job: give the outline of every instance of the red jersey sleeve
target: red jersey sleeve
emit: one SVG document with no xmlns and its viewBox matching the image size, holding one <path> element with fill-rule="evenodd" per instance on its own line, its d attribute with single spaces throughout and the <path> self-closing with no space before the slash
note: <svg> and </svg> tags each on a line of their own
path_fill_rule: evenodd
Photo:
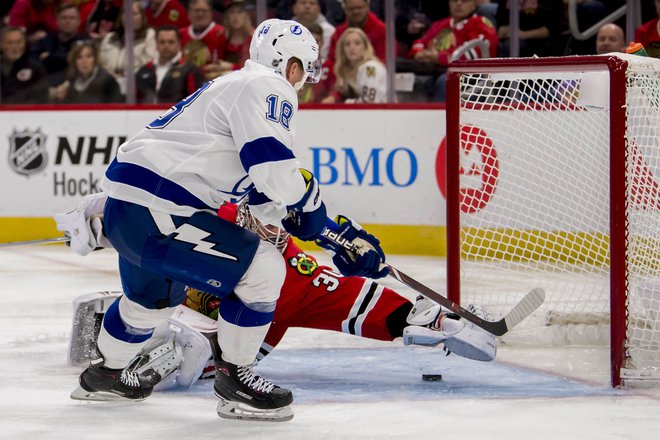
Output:
<svg viewBox="0 0 660 440">
<path fill-rule="evenodd" d="M 288 327 L 298 327 L 331 330 L 369 338 L 388 341 L 393 339 L 387 328 L 387 317 L 395 310 L 408 301 L 394 291 L 369 280 L 358 277 L 343 277 L 328 266 L 320 266 L 315 258 L 301 250 L 291 241 L 284 254 L 287 273 L 270 331 L 266 338 L 267 344 L 274 347 Z"/>
</svg>

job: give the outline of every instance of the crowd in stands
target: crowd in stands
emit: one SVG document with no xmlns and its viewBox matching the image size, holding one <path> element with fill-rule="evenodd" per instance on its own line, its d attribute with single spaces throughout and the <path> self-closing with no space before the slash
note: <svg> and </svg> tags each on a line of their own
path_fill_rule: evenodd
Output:
<svg viewBox="0 0 660 440">
<path fill-rule="evenodd" d="M 255 0 L 134 0 L 132 7 L 132 48 L 125 48 L 126 26 L 122 0 L 3 0 L 0 4 L 0 104 L 85 104 L 126 102 L 128 77 L 134 76 L 137 103 L 177 103 L 205 82 L 240 68 L 249 57 L 249 46 L 256 19 Z M 396 72 L 413 78 L 408 87 L 398 90 L 397 100 L 443 102 L 445 90 L 445 71 L 451 60 L 490 57 L 508 57 L 510 52 L 509 0 L 395 0 Z M 267 16 L 299 21 L 310 30 L 319 44 L 323 71 L 322 83 L 302 89 L 300 103 L 387 103 L 385 0 L 267 0 Z M 627 44 L 624 35 L 625 18 L 603 25 L 596 36 L 586 41 L 575 40 L 568 31 L 567 0 L 519 0 L 519 56 L 548 56 L 603 53 L 623 51 Z M 635 31 L 635 39 L 646 47 L 649 56 L 660 57 L 660 37 L 658 23 L 660 0 L 642 1 L 642 25 Z M 578 23 L 581 29 L 587 29 L 624 4 L 625 0 L 577 0 Z M 127 66 L 127 49 L 132 52 L 133 68 Z"/>
</svg>

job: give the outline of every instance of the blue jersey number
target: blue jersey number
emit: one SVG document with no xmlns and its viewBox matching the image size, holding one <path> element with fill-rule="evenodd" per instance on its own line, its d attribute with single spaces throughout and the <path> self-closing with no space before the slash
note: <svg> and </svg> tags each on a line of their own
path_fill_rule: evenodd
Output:
<svg viewBox="0 0 660 440">
<path fill-rule="evenodd" d="M 168 111 L 146 126 L 147 128 L 154 129 L 161 129 L 167 126 L 172 120 L 178 116 L 199 97 L 199 95 L 211 85 L 213 81 L 208 81 L 193 93 L 176 104 Z"/>
<path fill-rule="evenodd" d="M 266 118 L 271 121 L 280 123 L 286 130 L 290 130 L 290 121 L 293 116 L 293 107 L 291 103 L 286 100 L 282 101 L 281 105 L 278 107 L 279 96 L 272 94 L 266 98 L 267 106 Z"/>
</svg>

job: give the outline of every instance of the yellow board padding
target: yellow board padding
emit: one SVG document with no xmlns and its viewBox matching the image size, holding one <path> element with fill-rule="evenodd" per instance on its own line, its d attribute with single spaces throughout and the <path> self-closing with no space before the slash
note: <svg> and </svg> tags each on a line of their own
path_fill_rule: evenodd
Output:
<svg viewBox="0 0 660 440">
<path fill-rule="evenodd" d="M 477 259 L 484 258 L 497 261 L 552 261 L 570 264 L 604 265 L 609 262 L 609 235 L 599 232 L 574 232 L 558 231 L 554 232 L 533 230 L 465 228 L 462 232 L 461 242 L 462 258 Z"/>
<path fill-rule="evenodd" d="M 55 221 L 51 217 L 41 218 L 31 217 L 27 218 L 13 217 L 0 217 L 0 242 L 3 243 L 51 238 L 63 236 L 63 233 L 57 230 Z"/>
<path fill-rule="evenodd" d="M 362 224 L 363 228 L 378 238 L 386 254 L 415 255 L 442 256 L 446 256 L 446 227 L 442 226 L 422 226 L 367 224 Z M 296 242 L 302 249 L 310 251 L 321 250 L 312 242 L 301 242 L 297 239 Z"/>
<path fill-rule="evenodd" d="M 391 254 L 425 255 L 436 256 L 446 256 L 445 226 L 434 226 L 383 225 L 369 224 L 362 227 L 380 239 L 385 252 Z M 62 232 L 58 231 L 52 218 L 24 218 L 0 217 L 0 243 L 43 239 L 63 236 Z M 321 250 L 312 242 L 308 243 L 296 241 L 304 250 Z"/>
</svg>

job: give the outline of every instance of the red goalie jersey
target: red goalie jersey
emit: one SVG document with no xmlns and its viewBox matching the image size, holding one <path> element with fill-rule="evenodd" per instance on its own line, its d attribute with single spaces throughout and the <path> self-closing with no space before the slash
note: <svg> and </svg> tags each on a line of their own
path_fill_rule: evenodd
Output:
<svg viewBox="0 0 660 440">
<path fill-rule="evenodd" d="M 304 252 L 290 240 L 284 254 L 287 271 L 271 327 L 264 341 L 272 348 L 280 341 L 289 327 L 299 327 L 332 330 L 373 339 L 386 340 L 393 340 L 387 325 L 387 318 L 403 305 L 411 303 L 392 290 L 367 279 L 359 277 L 345 277 L 337 273 L 327 266 L 319 266 L 315 258 Z"/>
<path fill-rule="evenodd" d="M 315 258 L 300 249 L 289 237 L 283 255 L 286 266 L 286 276 L 280 295 L 272 323 L 261 350 L 259 358 L 268 354 L 281 340 L 288 328 L 292 327 L 331 330 L 379 340 L 390 341 L 401 334 L 391 335 L 390 327 L 395 327 L 394 334 L 402 330 L 399 320 L 405 322 L 405 318 L 412 307 L 410 301 L 395 292 L 368 279 L 357 277 L 344 277 L 327 266 L 320 266 Z M 191 297 L 190 291 L 185 305 L 216 318 L 220 299 L 207 294 L 201 294 L 203 297 Z M 226 220 L 234 221 L 236 217 L 236 206 L 224 205 L 220 210 L 219 215 Z M 391 315 L 397 319 L 388 328 L 388 319 Z"/>
</svg>

